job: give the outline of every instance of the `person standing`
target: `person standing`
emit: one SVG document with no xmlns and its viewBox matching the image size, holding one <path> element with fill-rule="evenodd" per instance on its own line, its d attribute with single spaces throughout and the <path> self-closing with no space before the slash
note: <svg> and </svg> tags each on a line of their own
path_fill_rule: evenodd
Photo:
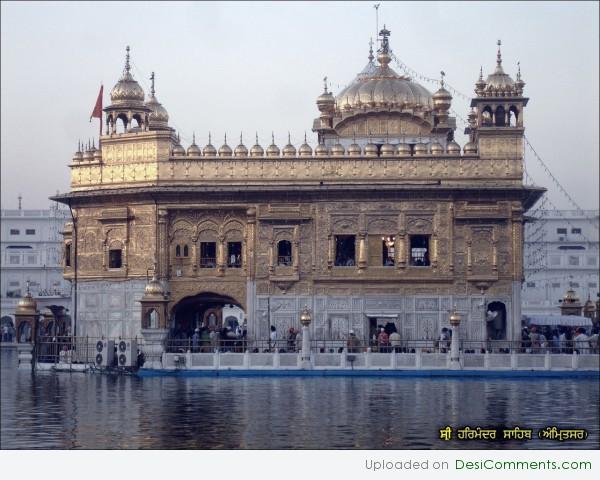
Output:
<svg viewBox="0 0 600 480">
<path fill-rule="evenodd" d="M 394 330 L 389 337 L 390 343 L 392 348 L 394 352 L 399 353 L 400 353 L 401 349 L 401 337 L 397 330 Z"/>
<path fill-rule="evenodd" d="M 581 327 L 578 327 L 575 332 L 576 334 L 574 338 L 573 338 L 575 350 L 578 354 L 585 354 L 589 352 L 589 338 L 585 332 L 585 329 Z"/>
<path fill-rule="evenodd" d="M 347 352 L 351 354 L 358 353 L 360 348 L 360 342 L 358 338 L 356 336 L 354 330 L 351 329 L 349 332 L 349 336 L 347 340 Z"/>
<path fill-rule="evenodd" d="M 386 333 L 384 328 L 381 328 L 378 338 L 379 351 L 383 353 L 387 353 L 388 352 L 389 338 L 388 334 Z"/>
<path fill-rule="evenodd" d="M 269 350 L 272 351 L 272 349 L 277 347 L 277 331 L 275 326 L 271 325 L 270 329 L 269 346 Z"/>
</svg>

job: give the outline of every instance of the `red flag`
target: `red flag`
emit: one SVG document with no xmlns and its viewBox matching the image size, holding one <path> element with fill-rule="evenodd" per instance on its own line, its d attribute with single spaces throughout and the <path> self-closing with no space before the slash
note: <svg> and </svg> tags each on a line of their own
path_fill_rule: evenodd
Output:
<svg viewBox="0 0 600 480">
<path fill-rule="evenodd" d="M 102 109 L 103 89 L 103 85 L 101 85 L 101 86 L 97 100 L 94 108 L 92 113 L 90 117 L 90 123 L 92 119 L 93 118 L 99 118 L 100 120 L 100 132 L 101 134 L 102 124 Z"/>
</svg>

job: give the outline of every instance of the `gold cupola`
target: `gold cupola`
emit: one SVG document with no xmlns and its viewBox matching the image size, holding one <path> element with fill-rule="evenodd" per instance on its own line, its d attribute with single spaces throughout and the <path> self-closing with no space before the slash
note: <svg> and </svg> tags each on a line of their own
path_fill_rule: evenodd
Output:
<svg viewBox="0 0 600 480">
<path fill-rule="evenodd" d="M 73 156 L 72 161 L 75 163 L 77 163 L 81 161 L 83 157 L 83 155 L 81 149 L 81 144 L 82 143 L 78 142 L 78 149 Z"/>
<path fill-rule="evenodd" d="M 193 134 L 193 139 L 192 144 L 188 147 L 187 152 L 187 156 L 196 157 L 198 157 L 202 155 L 201 149 L 200 148 L 195 142 L 195 131 Z"/>
<path fill-rule="evenodd" d="M 203 152 L 203 156 L 208 157 L 215 157 L 217 154 L 216 148 L 212 145 L 211 138 L 211 133 L 209 132 L 208 140 L 208 144 L 204 147 Z"/>
<path fill-rule="evenodd" d="M 303 157 L 312 156 L 312 149 L 308 143 L 307 142 L 306 132 L 305 131 L 304 138 L 304 142 L 299 148 L 298 153 L 300 157 Z"/>
<path fill-rule="evenodd" d="M 232 149 L 231 148 L 227 143 L 227 137 L 225 132 L 224 137 L 224 144 L 219 148 L 219 152 L 218 152 L 220 157 L 231 157 L 233 153 Z"/>
<path fill-rule="evenodd" d="M 452 140 L 452 141 L 448 143 L 447 148 L 446 150 L 448 155 L 452 155 L 455 156 L 460 155 L 461 150 L 460 146 L 456 141 Z"/>
<path fill-rule="evenodd" d="M 157 99 L 155 93 L 155 74 L 153 71 L 150 76 L 151 84 L 150 95 L 145 105 L 151 110 L 149 116 L 149 130 L 168 130 L 172 129 L 168 126 L 169 116 L 167 111 Z"/>
<path fill-rule="evenodd" d="M 430 151 L 432 155 L 441 155 L 444 153 L 444 149 L 442 145 L 438 142 L 434 140 L 431 144 L 430 147 Z"/>
<path fill-rule="evenodd" d="M 344 147 L 340 144 L 338 139 L 338 142 L 331 147 L 331 155 L 334 156 L 344 156 L 345 152 L 345 151 Z"/>
<path fill-rule="evenodd" d="M 111 90 L 110 95 L 112 105 L 143 105 L 145 96 L 142 88 L 135 79 L 134 80 L 130 72 L 130 54 L 129 56 L 130 47 L 126 46 L 126 61 L 122 76 L 117 83 Z"/>
<path fill-rule="evenodd" d="M 177 143 L 173 146 L 172 153 L 173 156 L 185 156 L 185 150 L 181 143 L 179 133 L 177 136 Z"/>
<path fill-rule="evenodd" d="M 325 144 L 321 143 L 319 143 L 315 149 L 315 155 L 318 156 L 327 156 L 330 154 L 329 149 Z"/>
<path fill-rule="evenodd" d="M 416 156 L 423 156 L 428 154 L 428 147 L 426 144 L 422 143 L 416 143 L 414 151 Z"/>
<path fill-rule="evenodd" d="M 295 157 L 296 155 L 296 149 L 291 143 L 291 139 L 289 131 L 288 134 L 288 144 L 283 147 L 282 152 L 283 157 Z"/>
<path fill-rule="evenodd" d="M 396 148 L 396 154 L 399 156 L 411 156 L 411 149 L 409 144 L 404 143 L 400 143 Z"/>
<path fill-rule="evenodd" d="M 243 137 L 241 132 L 240 134 L 240 141 L 239 145 L 235 147 L 234 152 L 234 156 L 237 157 L 247 157 L 248 155 L 248 151 L 247 147 L 243 144 Z"/>
<path fill-rule="evenodd" d="M 250 156 L 253 157 L 263 157 L 264 155 L 264 150 L 260 144 L 259 143 L 258 138 L 258 134 L 256 133 L 255 143 L 252 147 L 250 151 Z"/>
<path fill-rule="evenodd" d="M 267 147 L 266 154 L 267 157 L 276 157 L 280 155 L 280 151 L 279 147 L 275 144 L 274 139 L 274 134 L 272 131 L 272 144 Z"/>
</svg>

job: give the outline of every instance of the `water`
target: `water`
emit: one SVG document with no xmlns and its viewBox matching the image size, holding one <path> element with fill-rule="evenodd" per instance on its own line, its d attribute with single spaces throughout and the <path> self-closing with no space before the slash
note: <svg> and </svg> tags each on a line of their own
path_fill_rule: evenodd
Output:
<svg viewBox="0 0 600 480">
<path fill-rule="evenodd" d="M 73 373 L 31 373 L 16 370 L 16 351 L 4 349 L 1 353 L 1 445 L 3 449 L 35 448 L 82 449 L 142 448 L 161 449 L 418 449 L 441 448 L 599 448 L 599 380 L 545 379 L 541 380 L 389 378 L 322 378 L 317 377 L 249 378 L 214 377 L 208 378 L 157 377 L 144 378 Z M 563 442 L 534 440 L 526 442 L 445 442 L 438 439 L 438 429 L 446 426 L 519 426 L 536 430 L 549 426 L 586 428 L 589 432 L 588 440 Z"/>
</svg>

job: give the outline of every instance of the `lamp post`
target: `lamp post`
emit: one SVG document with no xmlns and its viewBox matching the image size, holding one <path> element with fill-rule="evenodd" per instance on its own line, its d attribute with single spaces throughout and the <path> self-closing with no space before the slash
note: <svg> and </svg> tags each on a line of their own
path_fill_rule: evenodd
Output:
<svg viewBox="0 0 600 480">
<path fill-rule="evenodd" d="M 461 315 L 457 312 L 455 307 L 453 312 L 450 316 L 450 323 L 453 328 L 451 344 L 450 369 L 461 369 L 459 351 L 459 327 L 461 320 Z"/>
<path fill-rule="evenodd" d="M 310 359 L 311 355 L 310 342 L 310 337 L 309 326 L 312 320 L 311 316 L 310 311 L 306 305 L 305 306 L 300 317 L 300 322 L 302 326 L 302 354 L 301 352 L 302 368 L 305 369 L 310 368 Z"/>
</svg>

